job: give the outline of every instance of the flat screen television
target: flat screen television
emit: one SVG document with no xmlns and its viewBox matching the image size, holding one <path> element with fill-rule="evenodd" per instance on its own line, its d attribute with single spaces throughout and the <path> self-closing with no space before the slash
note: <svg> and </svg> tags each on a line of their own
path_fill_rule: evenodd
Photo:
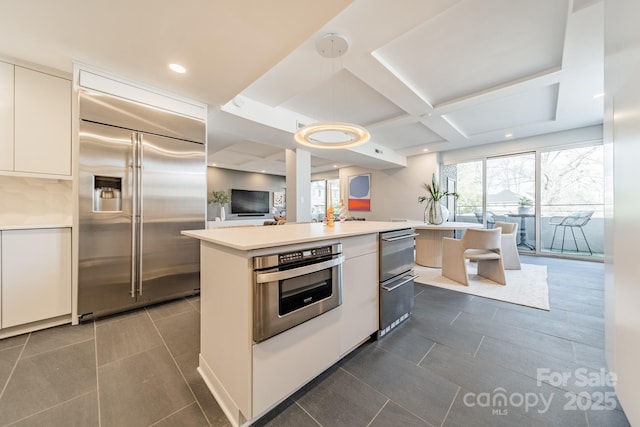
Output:
<svg viewBox="0 0 640 427">
<path fill-rule="evenodd" d="M 231 191 L 231 213 L 234 214 L 246 215 L 253 214 L 257 215 L 260 214 L 266 214 L 270 213 L 270 191 L 249 190 L 233 189 Z"/>
</svg>

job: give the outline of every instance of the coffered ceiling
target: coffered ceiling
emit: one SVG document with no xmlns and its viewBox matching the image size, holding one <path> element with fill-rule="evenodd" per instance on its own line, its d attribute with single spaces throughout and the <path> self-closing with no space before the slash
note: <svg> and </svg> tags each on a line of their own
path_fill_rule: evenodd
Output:
<svg viewBox="0 0 640 427">
<path fill-rule="evenodd" d="M 170 0 L 149 0 L 104 2 L 27 0 L 0 3 L 0 54 L 70 72 L 73 59 L 209 104 L 209 160 L 222 167 L 284 174 L 284 148 L 296 148 L 292 135 L 299 126 L 320 120 L 349 121 L 368 127 L 373 137 L 370 144 L 351 150 L 312 150 L 313 171 L 321 171 L 352 164 L 375 168 L 402 167 L 408 156 L 531 136 L 602 123 L 603 103 L 596 95 L 603 92 L 603 0 L 337 0 L 320 2 L 288 0 L 271 2 L 193 1 L 178 5 Z M 320 56 L 316 49 L 317 39 L 329 33 L 342 34 L 349 42 L 347 53 L 334 60 Z M 167 72 L 167 62 L 182 62 L 189 71 L 180 77 Z"/>
</svg>

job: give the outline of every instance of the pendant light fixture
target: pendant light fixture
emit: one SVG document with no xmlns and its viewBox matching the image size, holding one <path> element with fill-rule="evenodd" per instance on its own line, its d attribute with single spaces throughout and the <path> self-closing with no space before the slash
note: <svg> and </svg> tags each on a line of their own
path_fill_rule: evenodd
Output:
<svg viewBox="0 0 640 427">
<path fill-rule="evenodd" d="M 370 140 L 370 133 L 363 127 L 355 124 L 343 122 L 320 122 L 308 125 L 299 129 L 295 134 L 295 140 L 299 143 L 309 147 L 327 149 L 336 149 L 349 148 L 364 144 Z M 316 45 L 317 50 L 321 56 L 332 59 L 339 58 L 348 50 L 348 42 L 344 36 L 334 33 L 324 34 L 317 42 Z"/>
</svg>

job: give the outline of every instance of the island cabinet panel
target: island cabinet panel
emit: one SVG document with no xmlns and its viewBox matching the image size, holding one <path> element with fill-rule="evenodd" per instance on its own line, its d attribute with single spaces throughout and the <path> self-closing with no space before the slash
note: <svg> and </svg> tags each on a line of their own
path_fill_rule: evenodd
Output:
<svg viewBox="0 0 640 427">
<path fill-rule="evenodd" d="M 14 66 L 0 61 L 0 170 L 9 171 L 13 171 L 14 145 L 14 110 L 13 106 L 14 98 Z"/>
<path fill-rule="evenodd" d="M 71 175 L 71 81 L 62 78 L 17 66 L 15 66 L 15 155 L 14 168 L 16 172 L 64 175 Z"/>
<path fill-rule="evenodd" d="M 343 249 L 346 259 L 343 265 L 343 302 L 340 308 L 341 317 L 340 324 L 340 352 L 342 356 L 354 349 L 378 329 L 378 233 L 342 239 Z"/>
<path fill-rule="evenodd" d="M 338 309 L 334 309 L 285 332 L 253 346 L 253 417 L 259 417 L 278 403 L 335 363 L 339 358 L 339 341 L 338 343 L 340 313 Z"/>
<path fill-rule="evenodd" d="M 242 419 L 249 419 L 251 415 L 252 373 L 252 312 L 251 308 L 252 272 L 251 260 L 246 253 L 207 243 L 201 242 L 201 344 L 199 370 L 216 398 L 234 425 L 242 424 Z"/>
<path fill-rule="evenodd" d="M 71 314 L 71 230 L 67 228 L 55 228 L 52 229 L 6 230 L 1 232 L 2 253 L 1 264 L 2 304 L 2 329 L 64 315 Z"/>
</svg>

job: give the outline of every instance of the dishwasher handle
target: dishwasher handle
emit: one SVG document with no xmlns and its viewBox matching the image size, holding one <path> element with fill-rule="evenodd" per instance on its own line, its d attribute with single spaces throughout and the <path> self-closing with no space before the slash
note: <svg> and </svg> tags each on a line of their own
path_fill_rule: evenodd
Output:
<svg viewBox="0 0 640 427">
<path fill-rule="evenodd" d="M 409 234 L 391 238 L 381 237 L 382 240 L 388 242 L 392 242 L 409 238 L 413 238 L 419 235 L 420 234 L 414 233 L 413 234 Z"/>
<path fill-rule="evenodd" d="M 265 283 L 288 279 L 312 273 L 333 267 L 342 264 L 346 258 L 343 254 L 338 257 L 325 261 L 283 271 L 270 272 L 264 273 L 256 273 L 256 283 Z"/>
<path fill-rule="evenodd" d="M 388 292 L 390 292 L 410 282 L 419 277 L 418 275 L 414 275 L 416 276 L 411 276 L 407 278 L 406 277 L 408 276 L 405 276 L 406 279 L 395 285 L 390 287 L 385 285 L 384 282 L 381 284 L 381 288 Z M 387 281 L 387 282 L 391 282 L 394 280 L 389 280 L 391 281 Z"/>
</svg>

